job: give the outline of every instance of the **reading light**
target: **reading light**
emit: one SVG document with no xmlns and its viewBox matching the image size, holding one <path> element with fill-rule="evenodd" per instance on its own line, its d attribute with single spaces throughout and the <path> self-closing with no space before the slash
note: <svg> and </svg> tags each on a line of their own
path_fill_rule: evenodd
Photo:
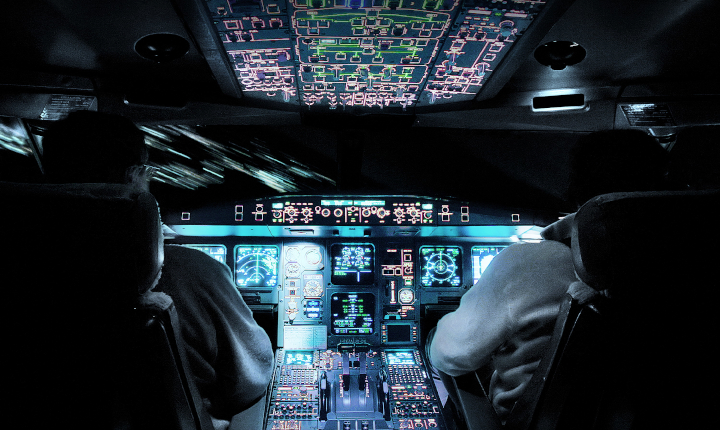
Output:
<svg viewBox="0 0 720 430">
<path fill-rule="evenodd" d="M 159 63 L 166 63 L 180 58 L 188 52 L 190 46 L 188 41 L 182 37 L 174 34 L 165 33 L 149 34 L 143 37 L 136 42 L 134 49 L 140 56 L 149 60 Z"/>
<path fill-rule="evenodd" d="M 586 52 L 584 48 L 575 42 L 563 41 L 552 41 L 541 46 L 536 49 L 534 55 L 537 61 L 544 65 L 549 66 L 554 70 L 561 70 L 568 66 L 577 64 L 585 58 Z"/>
</svg>

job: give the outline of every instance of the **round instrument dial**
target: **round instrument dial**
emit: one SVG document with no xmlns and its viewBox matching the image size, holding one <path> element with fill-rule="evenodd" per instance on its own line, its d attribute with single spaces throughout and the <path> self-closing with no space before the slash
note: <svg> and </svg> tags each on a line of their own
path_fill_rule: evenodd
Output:
<svg viewBox="0 0 720 430">
<path fill-rule="evenodd" d="M 318 298 L 322 296 L 323 292 L 323 287 L 318 280 L 308 280 L 304 287 L 303 293 L 306 298 Z"/>
<path fill-rule="evenodd" d="M 415 298 L 413 290 L 405 288 L 398 291 L 398 299 L 401 304 L 410 304 L 414 302 Z"/>
</svg>

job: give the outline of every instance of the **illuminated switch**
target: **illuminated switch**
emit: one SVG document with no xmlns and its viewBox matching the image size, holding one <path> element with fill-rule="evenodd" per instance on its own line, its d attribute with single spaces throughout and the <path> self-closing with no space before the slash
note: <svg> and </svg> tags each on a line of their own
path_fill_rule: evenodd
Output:
<svg viewBox="0 0 720 430">
<path fill-rule="evenodd" d="M 190 212 L 182 212 L 181 215 L 181 220 L 184 221 L 189 221 L 190 219 Z"/>
<path fill-rule="evenodd" d="M 462 206 L 461 209 L 461 222 L 465 222 L 465 223 L 470 221 L 469 207 L 467 206 Z"/>
</svg>

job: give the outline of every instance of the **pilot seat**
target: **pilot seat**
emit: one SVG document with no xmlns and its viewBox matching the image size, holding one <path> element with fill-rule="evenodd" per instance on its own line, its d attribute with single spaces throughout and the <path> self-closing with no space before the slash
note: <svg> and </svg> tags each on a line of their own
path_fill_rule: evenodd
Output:
<svg viewBox="0 0 720 430">
<path fill-rule="evenodd" d="M 214 428 L 183 366 L 183 348 L 178 348 L 176 312 L 169 296 L 151 291 L 160 277 L 163 260 L 163 242 L 157 203 L 150 193 L 130 194 L 125 185 L 87 184 L 44 185 L 0 183 L 2 242 L 5 249 L 2 264 L 4 303 L 4 385 L 7 428 L 152 429 L 208 430 Z"/>
<path fill-rule="evenodd" d="M 715 428 L 717 423 L 713 393 L 718 383 L 718 370 L 713 351 L 718 319 L 716 306 L 719 286 L 717 266 L 720 261 L 720 250 L 712 237 L 714 213 L 720 202 L 720 190 L 704 191 L 612 193 L 593 198 L 578 211 L 572 221 L 571 249 L 578 282 L 572 286 L 561 308 L 549 349 L 504 425 L 500 423 L 483 391 L 481 372 L 453 379 L 459 398 L 458 413 L 469 429 L 555 430 L 559 429 L 628 430 L 663 428 Z"/>
</svg>

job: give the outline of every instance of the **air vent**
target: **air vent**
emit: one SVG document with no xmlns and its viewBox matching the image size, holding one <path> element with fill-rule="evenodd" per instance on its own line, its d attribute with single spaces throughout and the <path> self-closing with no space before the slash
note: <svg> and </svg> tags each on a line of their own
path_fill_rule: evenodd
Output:
<svg viewBox="0 0 720 430">
<path fill-rule="evenodd" d="M 556 111 L 577 109 L 581 109 L 585 107 L 585 103 L 584 94 L 568 94 L 566 95 L 561 95 L 538 97 L 534 97 L 533 100 L 532 107 L 534 111 Z"/>
</svg>

